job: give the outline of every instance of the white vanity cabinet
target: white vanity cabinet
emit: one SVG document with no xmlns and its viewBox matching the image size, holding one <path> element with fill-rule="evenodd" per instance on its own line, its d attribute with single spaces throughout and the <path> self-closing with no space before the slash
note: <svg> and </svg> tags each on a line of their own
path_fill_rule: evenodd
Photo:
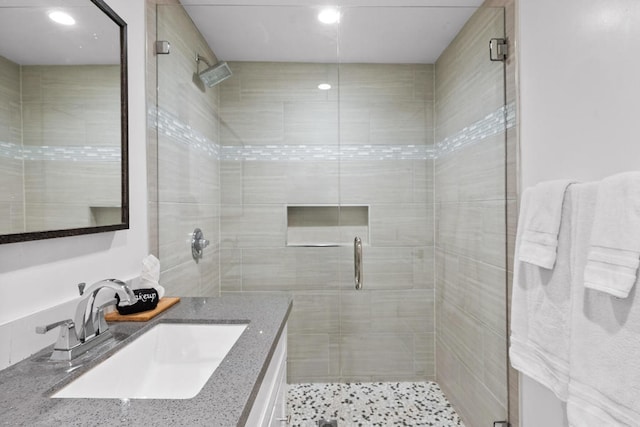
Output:
<svg viewBox="0 0 640 427">
<path fill-rule="evenodd" d="M 286 393 L 287 389 L 286 382 L 287 338 L 287 326 L 285 325 L 266 373 L 259 391 L 245 425 L 248 427 L 283 427 L 288 426 L 286 410 Z"/>
</svg>

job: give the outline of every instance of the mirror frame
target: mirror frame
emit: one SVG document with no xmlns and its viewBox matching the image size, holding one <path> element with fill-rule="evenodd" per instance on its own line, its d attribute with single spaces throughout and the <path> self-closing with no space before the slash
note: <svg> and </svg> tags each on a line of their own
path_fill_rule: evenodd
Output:
<svg viewBox="0 0 640 427">
<path fill-rule="evenodd" d="M 121 99 L 120 103 L 121 111 L 120 119 L 121 123 L 121 208 L 122 214 L 121 223 L 109 225 L 29 232 L 17 233 L 0 235 L 0 244 L 38 240 L 98 233 L 129 229 L 129 203 L 128 150 L 128 78 L 127 55 L 127 23 L 107 5 L 104 0 L 89 0 L 97 7 L 120 28 L 120 65 Z"/>
</svg>

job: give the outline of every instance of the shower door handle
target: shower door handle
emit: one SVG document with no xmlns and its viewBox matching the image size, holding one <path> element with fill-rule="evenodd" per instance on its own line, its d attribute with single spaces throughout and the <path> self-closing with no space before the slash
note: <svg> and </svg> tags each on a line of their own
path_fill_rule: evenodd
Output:
<svg viewBox="0 0 640 427">
<path fill-rule="evenodd" d="M 361 290 L 363 285 L 362 274 L 362 243 L 360 238 L 356 237 L 354 240 L 354 259 L 355 281 L 355 290 Z"/>
</svg>

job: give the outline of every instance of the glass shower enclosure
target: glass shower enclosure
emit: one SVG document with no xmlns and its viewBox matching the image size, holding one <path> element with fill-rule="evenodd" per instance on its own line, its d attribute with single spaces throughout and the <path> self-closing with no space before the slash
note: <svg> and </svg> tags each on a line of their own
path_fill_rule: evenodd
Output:
<svg viewBox="0 0 640 427">
<path fill-rule="evenodd" d="M 489 60 L 489 39 L 505 37 L 503 8 L 342 7 L 336 24 L 319 24 L 319 8 L 306 6 L 208 6 L 184 5 L 156 5 L 157 40 L 170 42 L 170 53 L 157 55 L 157 105 L 149 111 L 157 131 L 157 197 L 158 251 L 162 266 L 161 280 L 169 295 L 214 297 L 226 293 L 288 293 L 294 302 L 289 324 L 288 382 L 437 381 L 468 425 L 481 426 L 507 418 L 506 225 L 506 133 L 510 109 L 505 105 L 504 64 Z M 198 77 L 205 69 L 225 60 L 233 76 L 210 88 Z M 191 238 L 197 227 L 211 243 L 199 260 L 192 257 Z"/>
</svg>

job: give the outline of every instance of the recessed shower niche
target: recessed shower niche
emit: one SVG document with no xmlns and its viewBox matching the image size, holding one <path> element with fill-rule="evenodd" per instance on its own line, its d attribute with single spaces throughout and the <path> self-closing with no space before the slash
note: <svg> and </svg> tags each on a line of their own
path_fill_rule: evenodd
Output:
<svg viewBox="0 0 640 427">
<path fill-rule="evenodd" d="M 355 236 L 359 236 L 364 244 L 369 244 L 369 206 L 349 206 L 321 205 L 319 206 L 287 206 L 287 246 L 338 246 L 351 245 Z"/>
</svg>

